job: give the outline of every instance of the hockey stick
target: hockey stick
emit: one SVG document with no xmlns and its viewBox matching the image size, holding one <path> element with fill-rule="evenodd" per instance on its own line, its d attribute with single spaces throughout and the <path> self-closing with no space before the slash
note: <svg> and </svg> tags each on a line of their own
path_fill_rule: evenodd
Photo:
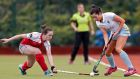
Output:
<svg viewBox="0 0 140 79">
<path fill-rule="evenodd" d="M 69 71 L 61 70 L 57 70 L 57 72 L 65 73 L 70 74 L 83 75 L 91 75 L 88 73 L 82 73 Z"/>
<path fill-rule="evenodd" d="M 61 70 L 57 70 L 57 72 L 65 73 L 70 74 L 82 75 L 86 75 L 90 76 L 90 74 L 88 73 L 82 73 L 69 71 Z M 98 73 L 94 73 L 95 76 L 100 74 L 98 74 Z"/>
<path fill-rule="evenodd" d="M 98 60 L 95 65 L 94 64 L 93 71 L 94 73 L 98 73 L 98 72 L 97 68 L 102 59 L 105 54 L 105 52 L 109 43 L 110 43 L 114 35 L 114 33 L 113 33 L 110 38 L 108 42 L 106 47 L 104 47 L 102 52 Z"/>
</svg>

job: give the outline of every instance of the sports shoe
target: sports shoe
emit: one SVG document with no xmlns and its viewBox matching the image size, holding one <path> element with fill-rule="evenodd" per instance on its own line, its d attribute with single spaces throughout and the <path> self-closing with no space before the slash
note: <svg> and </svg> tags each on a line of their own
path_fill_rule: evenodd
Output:
<svg viewBox="0 0 140 79">
<path fill-rule="evenodd" d="M 125 77 L 133 75 L 133 74 L 137 73 L 136 69 L 132 68 L 129 68 L 124 74 Z"/>
<path fill-rule="evenodd" d="M 92 63 L 88 61 L 85 61 L 84 64 L 86 65 L 90 65 Z"/>
<path fill-rule="evenodd" d="M 53 73 L 49 70 L 48 70 L 43 73 L 47 76 L 53 76 Z"/>
<path fill-rule="evenodd" d="M 114 73 L 117 69 L 117 67 L 112 68 L 114 67 L 109 67 L 107 71 L 104 75 L 107 76 L 112 74 L 113 71 Z"/>
<path fill-rule="evenodd" d="M 20 72 L 22 75 L 26 75 L 26 71 L 22 69 L 22 65 L 21 63 L 18 67 L 20 71 Z"/>
<path fill-rule="evenodd" d="M 70 59 L 69 64 L 73 64 L 75 62 L 71 60 Z"/>
</svg>

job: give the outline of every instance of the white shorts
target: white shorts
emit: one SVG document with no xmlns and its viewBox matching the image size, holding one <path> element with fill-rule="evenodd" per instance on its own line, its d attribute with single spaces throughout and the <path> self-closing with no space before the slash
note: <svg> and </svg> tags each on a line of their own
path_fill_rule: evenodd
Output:
<svg viewBox="0 0 140 79">
<path fill-rule="evenodd" d="M 28 47 L 26 45 L 22 44 L 19 45 L 19 50 L 21 54 L 24 54 L 24 50 Z"/>
<path fill-rule="evenodd" d="M 120 32 L 114 37 L 113 36 L 112 40 L 118 40 L 116 39 L 120 36 L 130 36 L 131 35 L 128 27 L 127 29 L 123 28 L 122 28 Z M 112 33 L 111 34 L 112 36 Z"/>
</svg>

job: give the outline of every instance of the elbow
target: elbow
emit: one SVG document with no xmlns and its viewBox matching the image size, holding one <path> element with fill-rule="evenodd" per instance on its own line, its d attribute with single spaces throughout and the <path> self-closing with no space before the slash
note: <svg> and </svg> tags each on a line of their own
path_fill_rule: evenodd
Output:
<svg viewBox="0 0 140 79">
<path fill-rule="evenodd" d="M 18 40 L 18 38 L 22 38 L 22 35 L 17 35 L 15 36 Z"/>
<path fill-rule="evenodd" d="M 122 21 L 122 24 L 126 23 L 125 22 L 124 18 Z"/>
<path fill-rule="evenodd" d="M 123 19 L 122 20 L 121 18 L 120 23 L 122 26 L 125 24 L 125 20 Z"/>
<path fill-rule="evenodd" d="M 106 36 L 107 34 L 106 30 L 105 32 L 104 30 L 103 35 Z"/>
<path fill-rule="evenodd" d="M 103 34 L 104 39 L 108 38 L 108 34 L 106 33 Z"/>
</svg>

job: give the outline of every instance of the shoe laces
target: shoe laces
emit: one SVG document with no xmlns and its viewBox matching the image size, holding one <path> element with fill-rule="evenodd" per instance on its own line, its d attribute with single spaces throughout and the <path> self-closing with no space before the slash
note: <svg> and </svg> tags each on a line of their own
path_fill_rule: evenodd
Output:
<svg viewBox="0 0 140 79">
<path fill-rule="evenodd" d="M 129 68 L 128 71 L 134 70 L 134 68 Z"/>
</svg>

